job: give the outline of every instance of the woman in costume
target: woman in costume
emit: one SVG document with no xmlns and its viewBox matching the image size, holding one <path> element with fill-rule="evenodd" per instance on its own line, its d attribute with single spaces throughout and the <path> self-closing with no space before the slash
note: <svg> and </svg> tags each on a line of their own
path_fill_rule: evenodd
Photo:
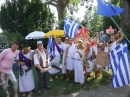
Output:
<svg viewBox="0 0 130 97">
<path fill-rule="evenodd" d="M 63 43 L 63 52 L 62 65 L 62 75 L 61 79 L 63 79 L 65 77 L 66 71 L 66 64 L 65 66 L 64 61 L 66 50 L 66 49 L 69 45 L 69 38 L 67 36 L 65 39 L 65 43 Z"/>
<path fill-rule="evenodd" d="M 74 66 L 75 64 L 74 69 L 75 75 L 74 73 L 75 78 L 75 82 L 80 83 L 80 85 L 84 84 L 84 77 L 83 66 L 82 61 L 83 47 L 83 41 L 79 40 L 78 43 L 77 51 L 76 52 L 74 56 Z"/>
<path fill-rule="evenodd" d="M 62 37 L 58 37 L 57 39 L 56 37 L 56 42 L 53 42 L 54 48 L 54 53 L 55 55 L 53 60 L 49 62 L 51 63 L 50 64 L 53 62 L 54 62 L 60 63 L 61 55 L 60 57 L 61 53 L 61 52 L 63 49 L 63 44 L 61 38 Z M 58 77 L 56 74 L 60 71 L 54 68 L 48 71 L 50 74 L 50 81 L 53 81 L 53 79 L 52 75 L 55 75 L 55 78 L 59 78 Z"/>
<path fill-rule="evenodd" d="M 31 66 L 32 67 L 31 61 L 32 57 L 34 51 L 29 49 L 31 48 L 30 47 L 26 45 L 22 48 L 24 49 L 17 55 L 16 60 L 17 63 L 24 62 L 24 65 L 21 65 L 20 63 L 19 76 L 19 90 L 22 94 L 22 96 L 25 96 L 27 91 L 28 92 L 30 93 L 28 94 L 32 94 L 32 90 L 33 90 L 35 86 L 34 83 L 34 79 L 32 70 Z"/>
<path fill-rule="evenodd" d="M 94 56 L 94 52 L 92 47 L 90 47 L 90 43 L 88 40 L 86 43 L 86 46 L 85 46 L 83 54 L 82 59 L 83 64 L 86 69 L 86 75 L 85 73 L 86 82 L 88 77 L 88 75 L 89 77 L 91 72 L 94 68 L 94 65 L 92 59 L 93 61 Z"/>
<path fill-rule="evenodd" d="M 73 71 L 74 69 L 74 60 L 73 60 L 75 52 L 76 52 L 76 46 L 73 42 L 73 39 L 69 39 L 69 45 L 66 49 L 65 57 L 64 62 L 64 63 L 66 66 L 67 71 L 66 74 L 67 72 L 67 77 L 66 81 L 69 81 L 69 79 L 70 75 L 69 77 L 70 71 Z"/>
</svg>

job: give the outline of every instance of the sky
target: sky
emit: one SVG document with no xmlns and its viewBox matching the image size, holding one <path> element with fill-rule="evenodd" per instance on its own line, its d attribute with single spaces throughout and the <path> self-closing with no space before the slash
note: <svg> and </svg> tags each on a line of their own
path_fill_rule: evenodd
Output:
<svg viewBox="0 0 130 97">
<path fill-rule="evenodd" d="M 79 18 L 80 20 L 84 20 L 83 19 L 86 9 L 84 6 L 79 6 L 81 5 L 78 6 L 79 8 L 78 12 L 74 12 L 74 15 L 72 15 L 76 17 L 74 18 Z M 50 7 L 53 13 L 54 11 L 55 15 L 55 16 L 58 21 L 57 16 L 58 18 L 57 14 L 57 11 L 55 7 L 51 6 Z M 0 7 L 1 5 L 2 4 L 6 1 L 4 0 L 0 0 Z M 97 0 L 94 0 L 94 1 L 93 5 L 96 6 L 97 4 Z M 0 31 L 1 32 L 2 32 L 1 28 Z"/>
</svg>

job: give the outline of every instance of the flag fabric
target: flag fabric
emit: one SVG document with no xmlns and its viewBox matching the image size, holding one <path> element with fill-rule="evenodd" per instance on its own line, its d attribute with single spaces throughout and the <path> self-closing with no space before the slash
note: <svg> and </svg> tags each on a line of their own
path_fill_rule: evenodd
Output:
<svg viewBox="0 0 130 97">
<path fill-rule="evenodd" d="M 64 21 L 64 32 L 67 37 L 72 38 L 76 37 L 76 33 L 78 32 L 78 29 L 80 25 L 77 23 L 73 21 L 68 18 L 65 18 Z"/>
<path fill-rule="evenodd" d="M 98 12 L 96 13 L 101 14 L 107 17 L 116 16 L 121 13 L 124 12 L 124 9 L 114 5 L 110 3 L 105 1 L 106 0 L 97 0 L 98 6 Z"/>
<path fill-rule="evenodd" d="M 129 62 L 128 49 L 126 40 L 124 41 L 120 44 L 114 49 L 110 52 L 110 65 L 112 69 L 112 87 L 115 88 L 123 86 L 130 84 L 129 68 Z"/>
<path fill-rule="evenodd" d="M 52 61 L 55 56 L 54 47 L 53 41 L 53 37 L 54 36 L 50 35 L 48 41 L 47 49 L 49 53 L 50 57 L 50 61 Z"/>
</svg>

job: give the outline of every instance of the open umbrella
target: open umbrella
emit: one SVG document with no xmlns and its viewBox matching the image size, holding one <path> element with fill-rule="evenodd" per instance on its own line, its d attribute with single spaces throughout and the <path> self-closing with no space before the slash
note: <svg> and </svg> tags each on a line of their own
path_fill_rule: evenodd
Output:
<svg viewBox="0 0 130 97">
<path fill-rule="evenodd" d="M 26 40 L 33 39 L 40 39 L 44 37 L 45 33 L 40 31 L 36 31 L 29 33 L 25 38 Z"/>
<path fill-rule="evenodd" d="M 49 38 L 50 35 L 53 35 L 55 37 L 59 37 L 57 36 L 64 37 L 65 37 L 64 32 L 64 30 L 54 30 L 47 32 L 44 36 L 45 38 Z"/>
</svg>

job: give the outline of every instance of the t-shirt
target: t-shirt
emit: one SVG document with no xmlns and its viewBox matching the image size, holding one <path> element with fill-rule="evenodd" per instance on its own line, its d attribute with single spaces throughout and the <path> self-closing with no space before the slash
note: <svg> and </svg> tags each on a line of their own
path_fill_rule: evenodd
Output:
<svg viewBox="0 0 130 97">
<path fill-rule="evenodd" d="M 10 72 L 12 69 L 14 61 L 16 57 L 19 52 L 17 49 L 14 53 L 11 49 L 12 48 L 9 48 L 4 50 L 0 53 L 0 71 L 5 72 Z"/>
</svg>

